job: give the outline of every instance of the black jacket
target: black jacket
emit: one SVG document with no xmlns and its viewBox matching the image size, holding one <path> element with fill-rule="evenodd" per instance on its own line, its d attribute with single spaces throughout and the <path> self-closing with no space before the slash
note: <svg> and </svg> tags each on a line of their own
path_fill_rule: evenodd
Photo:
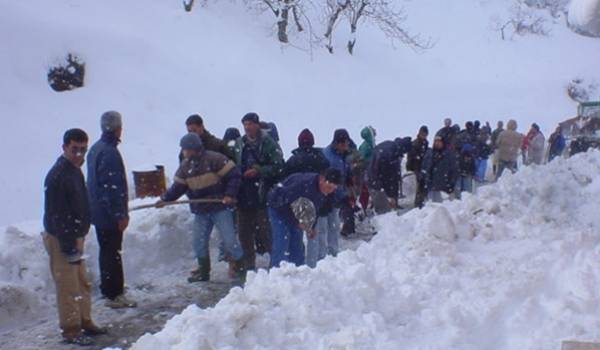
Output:
<svg viewBox="0 0 600 350">
<path fill-rule="evenodd" d="M 91 219 L 90 216 L 90 209 L 84 177 L 80 169 L 72 164 L 69 160 L 61 156 L 48 173 L 45 179 L 45 195 L 44 228 L 46 232 L 54 236 L 58 239 L 61 249 L 65 254 L 69 255 L 77 252 L 76 243 L 76 239 L 84 237 L 89 231 Z"/>
<path fill-rule="evenodd" d="M 374 148 L 372 157 L 368 169 L 368 180 L 369 188 L 375 190 L 383 190 L 389 198 L 398 198 L 399 186 L 401 179 L 401 161 L 404 154 L 412 148 L 410 137 L 393 141 L 385 141 L 379 144 Z"/>
<path fill-rule="evenodd" d="M 416 138 L 412 143 L 411 149 L 408 153 L 407 158 L 406 167 L 408 171 L 413 171 L 418 176 L 421 170 L 423 160 L 425 156 L 428 149 L 428 140 L 423 140 Z"/>
<path fill-rule="evenodd" d="M 442 150 L 438 150 L 430 149 L 424 159 L 422 170 L 428 191 L 442 191 L 450 193 L 453 191 L 456 183 L 458 173 L 456 156 L 454 151 L 446 149 Z"/>
<path fill-rule="evenodd" d="M 330 164 L 326 157 L 325 157 L 321 148 L 309 147 L 311 148 L 298 148 L 292 151 L 292 156 L 287 161 L 284 166 L 284 178 L 295 173 L 303 172 L 320 173 L 328 168 Z"/>
</svg>

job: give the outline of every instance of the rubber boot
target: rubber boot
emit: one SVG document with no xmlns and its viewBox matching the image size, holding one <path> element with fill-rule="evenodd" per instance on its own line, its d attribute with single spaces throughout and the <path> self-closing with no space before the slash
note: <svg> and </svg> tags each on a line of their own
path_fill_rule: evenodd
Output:
<svg viewBox="0 0 600 350">
<path fill-rule="evenodd" d="M 191 272 L 191 276 L 188 278 L 188 282 L 191 283 L 203 281 L 209 281 L 210 277 L 210 268 L 211 270 L 210 262 L 210 258 L 198 258 L 198 269 Z"/>
</svg>

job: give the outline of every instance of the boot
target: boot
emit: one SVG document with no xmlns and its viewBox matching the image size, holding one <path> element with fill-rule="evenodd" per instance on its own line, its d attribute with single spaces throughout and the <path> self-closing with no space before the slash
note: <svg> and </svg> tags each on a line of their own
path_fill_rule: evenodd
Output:
<svg viewBox="0 0 600 350">
<path fill-rule="evenodd" d="M 236 277 L 240 280 L 242 284 L 245 283 L 246 279 L 247 270 L 245 266 L 244 260 L 245 259 L 241 258 L 238 260 L 234 261 L 234 269 Z"/>
<path fill-rule="evenodd" d="M 210 277 L 210 271 L 211 267 L 209 258 L 198 258 L 198 269 L 191 272 L 191 276 L 188 278 L 188 282 L 191 283 L 203 281 L 209 281 Z"/>
</svg>

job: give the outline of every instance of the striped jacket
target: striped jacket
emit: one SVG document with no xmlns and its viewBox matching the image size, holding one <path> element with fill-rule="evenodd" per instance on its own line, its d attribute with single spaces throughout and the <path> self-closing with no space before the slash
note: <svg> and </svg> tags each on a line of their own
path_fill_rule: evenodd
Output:
<svg viewBox="0 0 600 350">
<path fill-rule="evenodd" d="M 185 193 L 189 199 L 199 199 L 222 198 L 225 196 L 236 198 L 239 189 L 241 178 L 241 174 L 239 169 L 234 162 L 230 160 L 225 156 L 216 152 L 205 150 L 191 158 L 183 160 L 175 174 L 174 182 L 168 190 L 161 198 L 163 201 L 175 201 Z M 223 210 L 226 206 L 220 203 L 194 203 L 189 206 L 193 213 L 198 214 Z"/>
</svg>

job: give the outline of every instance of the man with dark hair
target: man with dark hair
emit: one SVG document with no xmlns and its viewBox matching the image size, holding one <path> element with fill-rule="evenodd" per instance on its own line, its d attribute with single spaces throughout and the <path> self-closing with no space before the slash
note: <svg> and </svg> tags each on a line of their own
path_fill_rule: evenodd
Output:
<svg viewBox="0 0 600 350">
<path fill-rule="evenodd" d="M 452 121 L 451 118 L 445 118 L 444 121 L 444 128 L 443 126 L 440 130 L 439 129 L 435 135 L 436 136 L 441 136 L 447 148 L 452 148 L 455 146 L 451 143 L 455 135 L 455 130 L 452 125 Z"/>
<path fill-rule="evenodd" d="M 50 259 L 50 269 L 56 288 L 58 311 L 62 336 L 65 342 L 79 345 L 93 345 L 93 340 L 88 336 L 108 333 L 106 329 L 99 327 L 91 320 L 91 286 L 86 277 L 86 269 L 83 255 L 84 241 L 90 227 L 90 210 L 84 177 L 80 169 L 83 164 L 88 145 L 88 136 L 82 129 L 71 129 L 65 132 L 63 139 L 63 152 L 47 175 L 45 181 L 45 201 L 43 242 Z"/>
<path fill-rule="evenodd" d="M 102 295 L 107 298 L 106 306 L 114 308 L 136 307 L 137 303 L 125 297 L 124 292 L 124 277 L 121 254 L 123 237 L 124 232 L 129 223 L 128 206 L 128 189 L 125 168 L 121 155 L 117 148 L 122 134 L 122 118 L 119 112 L 113 111 L 108 111 L 101 116 L 101 124 L 102 136 L 92 147 L 88 156 L 88 189 L 91 207 L 92 221 L 96 229 L 96 233 L 99 245 L 99 262 L 101 283 L 100 288 Z"/>
<path fill-rule="evenodd" d="M 454 192 L 458 176 L 457 161 L 455 152 L 446 148 L 441 137 L 436 135 L 432 149 L 429 149 L 423 161 L 423 166 L 421 172 L 426 184 L 429 196 L 433 202 L 442 202 L 442 191 L 450 194 Z"/>
<path fill-rule="evenodd" d="M 427 139 L 428 135 L 428 130 L 427 126 L 421 126 L 416 138 L 412 143 L 411 149 L 407 156 L 406 167 L 408 171 L 413 171 L 416 179 L 416 191 L 414 205 L 418 208 L 422 208 L 427 195 L 426 183 L 424 178 L 421 173 L 422 163 L 428 149 L 428 143 Z"/>
<path fill-rule="evenodd" d="M 186 125 L 187 131 L 191 133 L 195 133 L 199 136 L 203 143 L 204 149 L 211 151 L 220 153 L 232 160 L 234 159 L 234 154 L 231 148 L 227 146 L 227 143 L 211 134 L 205 127 L 202 117 L 197 114 L 189 116 L 186 120 Z M 179 157 L 180 163 L 183 159 L 183 156 L 181 152 Z"/>
<path fill-rule="evenodd" d="M 219 203 L 190 203 L 190 209 L 195 215 L 193 230 L 193 246 L 198 262 L 198 269 L 193 271 L 187 282 L 209 281 L 210 277 L 209 241 L 213 226 L 217 226 L 219 234 L 224 246 L 225 259 L 231 263 L 232 269 L 243 280 L 245 273 L 244 263 L 242 259 L 243 253 L 236 233 L 232 208 L 239 189 L 241 174 L 235 163 L 219 153 L 204 149 L 201 139 L 196 133 L 189 133 L 181 139 L 180 144 L 184 158 L 175 175 L 173 184 L 157 204 L 158 208 L 166 201 L 175 201 L 185 193 L 191 199 L 219 199 Z"/>
<path fill-rule="evenodd" d="M 305 255 L 303 239 L 303 231 L 307 233 L 309 239 L 314 238 L 316 213 L 322 205 L 326 197 L 334 192 L 341 180 L 341 174 L 335 169 L 329 169 L 322 175 L 311 173 L 299 173 L 291 175 L 272 189 L 268 196 L 268 211 L 273 234 L 273 248 L 271 256 L 271 267 L 278 267 L 282 261 L 292 262 L 297 266 L 304 264 L 305 260 Z M 301 220 L 297 218 L 305 216 L 294 209 L 295 202 L 304 198 L 312 203 L 315 214 Z"/>
<path fill-rule="evenodd" d="M 276 142 L 264 131 L 260 127 L 260 119 L 258 114 L 252 112 L 246 114 L 241 120 L 244 127 L 245 135 L 237 140 L 235 148 L 235 162 L 241 168 L 242 180 L 238 196 L 238 203 L 237 208 L 239 237 L 244 253 L 245 262 L 248 269 L 255 269 L 256 253 L 262 254 L 271 252 L 272 243 L 270 226 L 266 206 L 266 198 L 268 190 L 280 179 L 284 164 L 282 153 Z"/>
</svg>

